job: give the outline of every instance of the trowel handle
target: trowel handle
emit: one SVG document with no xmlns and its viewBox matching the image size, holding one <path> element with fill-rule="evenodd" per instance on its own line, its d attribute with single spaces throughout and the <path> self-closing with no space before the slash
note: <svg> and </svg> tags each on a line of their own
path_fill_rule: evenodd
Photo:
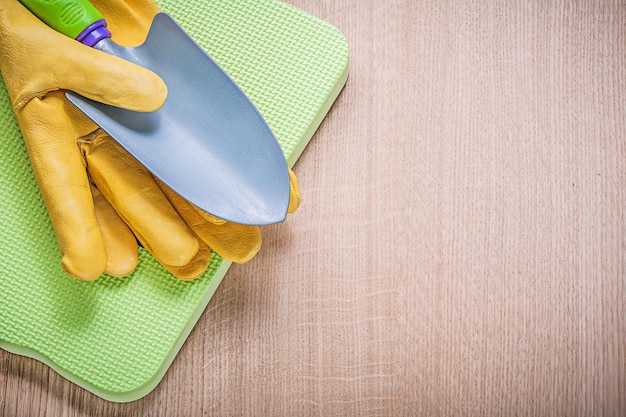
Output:
<svg viewBox="0 0 626 417">
<path fill-rule="evenodd" d="M 54 1 L 44 0 L 18 0 L 23 4 L 35 15 L 50 27 L 63 34 L 79 41 L 89 46 L 95 45 L 98 41 L 111 35 L 107 28 L 104 18 L 96 8 L 87 0 L 58 0 Z"/>
</svg>

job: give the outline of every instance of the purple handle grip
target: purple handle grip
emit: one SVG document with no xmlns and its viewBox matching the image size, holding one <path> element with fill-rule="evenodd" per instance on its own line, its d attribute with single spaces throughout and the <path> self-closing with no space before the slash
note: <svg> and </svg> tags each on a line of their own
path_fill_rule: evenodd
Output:
<svg viewBox="0 0 626 417">
<path fill-rule="evenodd" d="M 102 39 L 111 37 L 111 32 L 107 28 L 107 24 L 105 20 L 99 20 L 94 23 L 81 32 L 76 39 L 80 42 L 90 47 L 94 46 L 97 43 Z"/>
</svg>

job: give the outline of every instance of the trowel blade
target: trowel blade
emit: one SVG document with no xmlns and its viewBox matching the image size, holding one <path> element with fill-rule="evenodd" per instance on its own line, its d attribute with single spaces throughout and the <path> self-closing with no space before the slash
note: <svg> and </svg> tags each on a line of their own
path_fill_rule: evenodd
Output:
<svg viewBox="0 0 626 417">
<path fill-rule="evenodd" d="M 143 66 L 158 74 L 168 86 L 168 96 L 162 108 L 152 113 L 135 112 L 99 103 L 70 92 L 67 97 L 158 178 L 184 198 L 210 214 L 231 222 L 252 225 L 266 225 L 280 222 L 285 219 L 289 202 L 289 175 L 284 154 L 273 133 L 255 106 L 237 85 L 167 14 L 160 13 L 155 16 L 145 42 L 138 47 L 122 47 L 107 39 L 98 42 L 97 48 Z"/>
</svg>

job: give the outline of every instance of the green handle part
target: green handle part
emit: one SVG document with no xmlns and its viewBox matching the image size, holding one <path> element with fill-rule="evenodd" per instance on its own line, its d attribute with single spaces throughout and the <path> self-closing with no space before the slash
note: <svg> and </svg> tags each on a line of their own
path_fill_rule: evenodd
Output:
<svg viewBox="0 0 626 417">
<path fill-rule="evenodd" d="M 63 34 L 75 39 L 87 28 L 96 22 L 104 19 L 98 10 L 87 0 L 18 0 L 23 4 L 35 15 L 50 27 Z"/>
</svg>

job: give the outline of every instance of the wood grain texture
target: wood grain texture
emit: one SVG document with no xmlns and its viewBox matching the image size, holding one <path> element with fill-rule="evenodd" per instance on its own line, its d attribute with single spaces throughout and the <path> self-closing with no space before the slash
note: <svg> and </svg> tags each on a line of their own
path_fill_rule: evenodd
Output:
<svg viewBox="0 0 626 417">
<path fill-rule="evenodd" d="M 295 168 L 305 198 L 302 207 L 283 224 L 266 228 L 262 252 L 248 264 L 233 266 L 160 385 L 147 397 L 129 404 L 108 403 L 75 386 L 34 360 L 0 352 L 0 416 L 453 416 L 624 416 L 626 407 L 626 4 L 616 1 L 459 1 L 292 0 L 288 1 L 334 24 L 346 35 L 351 47 L 350 79 L 344 91 Z"/>
</svg>

